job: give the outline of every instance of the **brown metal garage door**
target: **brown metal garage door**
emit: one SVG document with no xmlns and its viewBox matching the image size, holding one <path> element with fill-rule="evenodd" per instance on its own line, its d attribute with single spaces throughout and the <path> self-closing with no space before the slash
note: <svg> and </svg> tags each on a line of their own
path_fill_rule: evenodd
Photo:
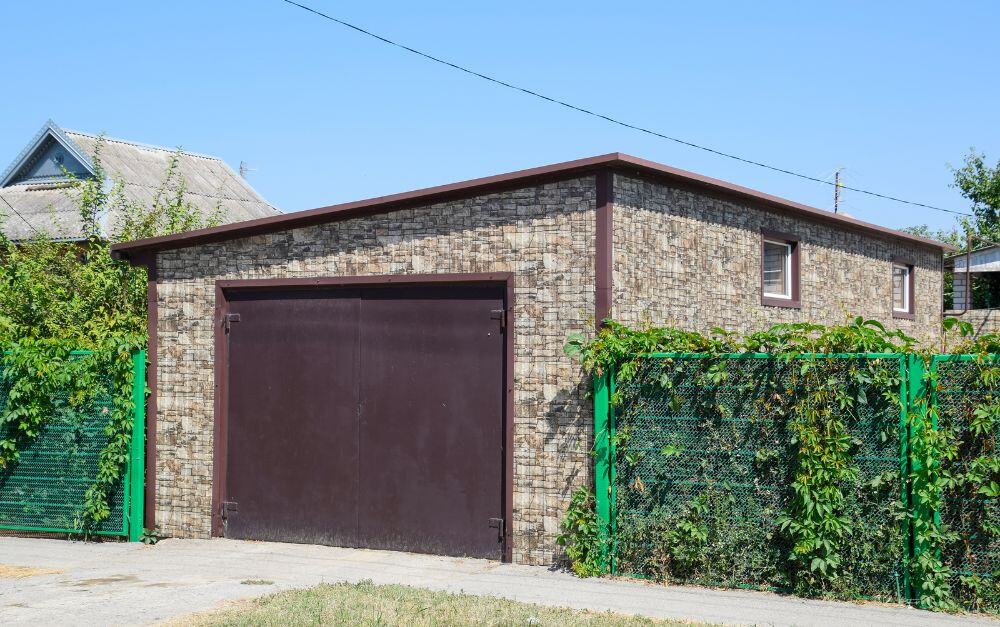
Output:
<svg viewBox="0 0 1000 627">
<path fill-rule="evenodd" d="M 224 495 L 220 495 L 225 537 L 302 542 L 497 558 L 501 557 L 504 480 L 504 389 L 503 288 L 499 286 L 441 285 L 427 286 L 245 290 L 227 293 L 229 326 Z"/>
</svg>

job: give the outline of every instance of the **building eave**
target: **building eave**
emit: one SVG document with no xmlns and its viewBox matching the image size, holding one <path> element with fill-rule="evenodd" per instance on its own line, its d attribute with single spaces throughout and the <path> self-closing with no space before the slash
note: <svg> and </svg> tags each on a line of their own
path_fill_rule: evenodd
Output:
<svg viewBox="0 0 1000 627">
<path fill-rule="evenodd" d="M 849 230 L 899 239 L 944 251 L 954 250 L 952 245 L 834 213 L 709 177 L 621 153 L 610 153 L 602 155 L 428 188 L 204 229 L 116 244 L 112 248 L 112 254 L 124 258 L 165 250 L 187 247 L 314 225 L 366 215 L 382 214 L 414 206 L 491 193 L 611 170 L 626 175 L 641 175 L 738 199 L 767 209 L 837 226 Z"/>
</svg>

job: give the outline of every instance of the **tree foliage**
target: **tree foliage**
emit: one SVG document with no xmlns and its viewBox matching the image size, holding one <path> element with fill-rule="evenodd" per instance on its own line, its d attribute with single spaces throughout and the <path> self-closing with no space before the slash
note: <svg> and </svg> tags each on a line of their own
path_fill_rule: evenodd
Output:
<svg viewBox="0 0 1000 627">
<path fill-rule="evenodd" d="M 207 216 L 187 200 L 185 182 L 177 171 L 178 155 L 171 157 L 163 180 L 148 206 L 130 199 L 123 180 L 110 179 L 100 162 L 100 141 L 93 160 L 96 177 L 76 180 L 65 190 L 79 210 L 86 240 L 79 242 L 60 242 L 43 235 L 33 240 L 14 242 L 0 235 L 0 340 L 3 374 L 11 388 L 0 416 L 0 473 L 17 463 L 20 451 L 30 444 L 65 399 L 73 407 L 84 407 L 109 380 L 115 399 L 107 423 L 108 444 L 101 453 L 99 471 L 82 507 L 80 519 L 85 530 L 101 522 L 109 514 L 108 492 L 121 478 L 128 453 L 132 419 L 131 370 L 130 352 L 146 345 L 146 270 L 112 258 L 109 246 L 116 241 L 161 235 L 218 223 L 218 209 Z M 101 231 L 100 225 L 112 218 L 108 234 Z M 85 357 L 71 355 L 74 350 L 92 351 Z"/>
<path fill-rule="evenodd" d="M 969 246 L 968 236 L 974 236 L 973 249 L 979 248 L 990 242 L 1000 242 L 1000 161 L 992 167 L 988 164 L 986 156 L 971 149 L 960 168 L 952 168 L 954 187 L 969 201 L 972 217 L 958 217 L 953 227 L 933 230 L 925 224 L 903 228 L 907 232 L 945 242 L 964 252 Z M 972 288 L 972 308 L 990 308 L 1000 306 L 1000 276 L 990 273 L 975 278 Z M 950 309 L 953 305 L 953 276 L 949 273 L 944 278 L 945 308 Z"/>
<path fill-rule="evenodd" d="M 994 166 L 989 166 L 985 155 L 972 149 L 966 157 L 963 166 L 954 170 L 954 185 L 969 202 L 974 215 L 974 226 L 976 234 L 994 241 L 1000 241 L 1000 161 Z"/>
</svg>

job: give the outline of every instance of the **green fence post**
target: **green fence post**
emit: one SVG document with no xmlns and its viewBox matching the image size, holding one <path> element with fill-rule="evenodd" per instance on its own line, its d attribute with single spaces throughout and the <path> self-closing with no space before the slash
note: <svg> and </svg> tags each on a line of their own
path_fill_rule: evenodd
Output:
<svg viewBox="0 0 1000 627">
<path fill-rule="evenodd" d="M 913 532 L 912 521 L 909 515 L 912 507 L 910 477 L 910 453 L 909 444 L 910 434 L 909 417 L 913 402 L 911 395 L 913 388 L 910 377 L 914 367 L 913 363 L 914 355 L 900 357 L 900 430 L 899 434 L 900 446 L 900 465 L 901 491 L 900 498 L 908 515 L 902 520 L 903 550 L 903 558 L 902 573 L 903 581 L 902 592 L 904 600 L 910 603 L 913 599 L 910 575 L 910 562 L 913 557 Z"/>
<path fill-rule="evenodd" d="M 616 553 L 617 531 L 617 459 L 615 439 L 617 425 L 615 411 L 614 399 L 616 392 L 616 369 L 612 366 L 609 371 L 608 393 L 609 397 L 608 408 L 608 426 L 609 442 L 608 451 L 609 481 L 610 485 L 609 494 L 609 526 L 610 530 L 608 538 L 609 566 L 611 574 L 617 574 Z"/>
<path fill-rule="evenodd" d="M 908 355 L 908 425 L 907 438 L 911 441 L 926 427 L 927 403 L 929 399 L 925 394 L 925 366 L 922 357 L 918 355 Z M 916 496 L 916 478 L 907 482 L 909 490 L 907 502 L 912 516 L 908 516 L 909 526 L 910 559 L 914 559 L 926 549 L 925 542 L 917 542 L 916 527 L 919 521 L 926 521 L 929 513 L 927 505 Z M 914 454 L 912 447 L 908 446 L 908 473 L 912 476 L 921 468 L 923 463 L 918 454 Z M 916 601 L 923 582 L 910 580 L 911 600 Z"/>
<path fill-rule="evenodd" d="M 613 462 L 611 433 L 612 425 L 610 408 L 611 378 L 610 371 L 594 377 L 594 432 L 596 513 L 601 537 L 611 541 L 611 502 Z M 611 566 L 611 556 L 607 555 L 606 568 Z"/>
<path fill-rule="evenodd" d="M 133 376 L 132 397 L 134 406 L 133 413 L 133 426 L 130 447 L 128 501 L 128 533 L 129 541 L 140 541 L 142 536 L 144 512 L 145 460 L 145 397 L 146 379 L 145 374 L 146 350 L 133 351 Z"/>
</svg>

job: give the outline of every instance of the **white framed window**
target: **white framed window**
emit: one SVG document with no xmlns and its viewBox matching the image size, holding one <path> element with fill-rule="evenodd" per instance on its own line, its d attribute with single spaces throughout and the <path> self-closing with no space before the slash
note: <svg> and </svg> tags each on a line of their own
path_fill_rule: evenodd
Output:
<svg viewBox="0 0 1000 627">
<path fill-rule="evenodd" d="M 912 265 L 895 262 L 892 265 L 892 306 L 894 314 L 909 314 L 913 313 L 913 279 L 912 275 L 913 269 Z"/>
<path fill-rule="evenodd" d="M 792 270 L 793 244 L 788 242 L 765 239 L 763 246 L 763 293 L 765 297 L 791 300 L 793 296 L 792 283 Z"/>
<path fill-rule="evenodd" d="M 761 304 L 765 306 L 793 308 L 797 309 L 801 307 L 800 294 L 800 239 L 794 235 L 761 229 L 760 281 L 761 289 Z"/>
</svg>

